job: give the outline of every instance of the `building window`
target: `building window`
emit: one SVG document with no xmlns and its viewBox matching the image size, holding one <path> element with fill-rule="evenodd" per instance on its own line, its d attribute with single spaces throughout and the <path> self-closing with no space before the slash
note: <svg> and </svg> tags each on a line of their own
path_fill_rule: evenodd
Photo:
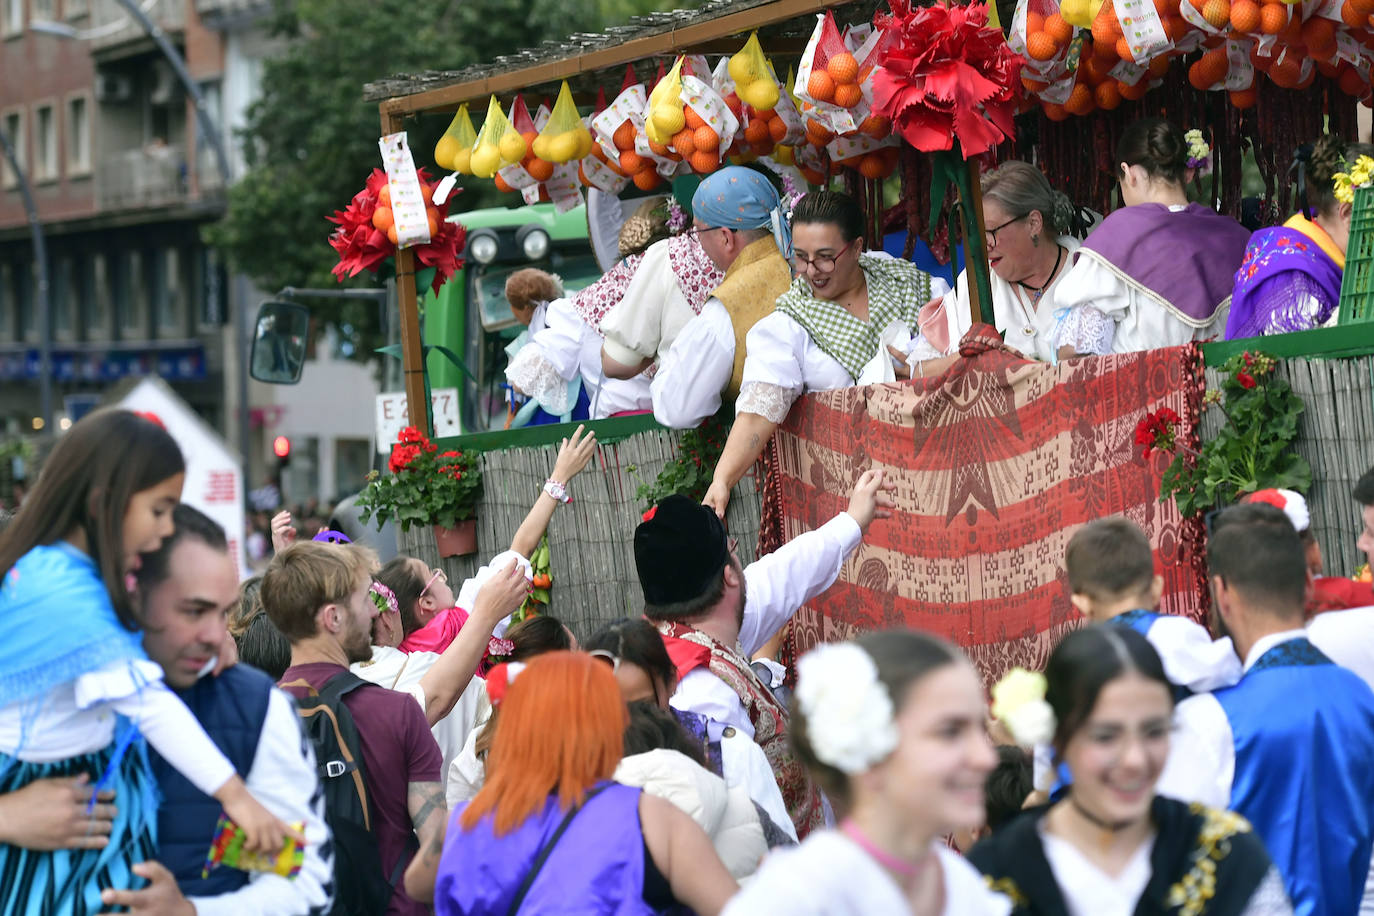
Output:
<svg viewBox="0 0 1374 916">
<path fill-rule="evenodd" d="M 2 34 L 6 37 L 16 37 L 23 34 L 24 26 L 24 6 L 25 0 L 0 0 L 3 4 L 3 13 Z"/>
<path fill-rule="evenodd" d="M 148 336 L 148 299 L 143 255 L 137 251 L 129 251 L 121 255 L 122 273 L 120 284 L 116 288 L 122 300 L 118 319 L 122 340 L 145 340 Z"/>
<path fill-rule="evenodd" d="M 59 176 L 57 132 L 56 113 L 52 104 L 35 106 L 35 156 L 34 177 L 36 181 L 55 181 Z"/>
<path fill-rule="evenodd" d="M 11 276 L 12 268 L 9 264 L 0 263 L 0 341 L 7 341 L 12 339 L 14 335 L 15 318 Z"/>
<path fill-rule="evenodd" d="M 186 334 L 187 319 L 184 302 L 185 298 L 185 286 L 182 274 L 184 259 L 180 250 L 175 248 L 170 248 L 162 252 L 161 289 L 158 299 L 160 336 L 171 337 L 180 337 Z"/>
<path fill-rule="evenodd" d="M 71 96 L 67 101 L 65 134 L 66 144 L 66 169 L 69 176 L 91 174 L 91 138 L 88 99 L 85 94 Z"/>
<path fill-rule="evenodd" d="M 44 21 L 53 21 L 56 17 L 56 0 L 31 0 L 31 20 L 39 22 Z"/>
<path fill-rule="evenodd" d="M 113 334 L 110 320 L 113 304 L 112 290 L 113 286 L 107 255 L 97 254 L 91 259 L 90 270 L 86 272 L 88 291 L 83 297 L 83 304 L 86 310 L 83 316 L 83 322 L 85 329 L 85 339 L 89 341 L 104 341 L 112 339 Z"/>
<path fill-rule="evenodd" d="M 11 110 L 3 114 L 3 129 L 21 169 L 27 169 L 28 158 L 27 151 L 27 140 L 24 130 L 24 114 L 22 110 Z M 0 166 L 3 176 L 3 187 L 8 188 L 16 187 L 19 179 L 12 170 L 6 157 L 0 157 L 3 161 Z"/>
<path fill-rule="evenodd" d="M 50 267 L 50 278 L 49 306 L 53 317 L 53 332 L 55 337 L 62 340 L 72 340 L 75 326 L 76 307 L 73 300 L 77 291 L 73 276 L 74 262 L 72 256 L 63 256 L 52 261 Z"/>
<path fill-rule="evenodd" d="M 74 19 L 85 16 L 89 13 L 89 0 L 65 0 L 63 11 L 66 18 L 70 19 Z"/>
</svg>

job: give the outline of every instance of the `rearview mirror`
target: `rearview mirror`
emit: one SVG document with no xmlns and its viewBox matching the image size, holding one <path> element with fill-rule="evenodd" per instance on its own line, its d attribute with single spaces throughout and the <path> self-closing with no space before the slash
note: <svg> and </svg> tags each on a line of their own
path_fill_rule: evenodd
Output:
<svg viewBox="0 0 1374 916">
<path fill-rule="evenodd" d="M 256 380 L 272 384 L 294 384 L 299 381 L 306 353 L 309 334 L 309 312 L 305 306 L 291 302 L 270 301 L 262 304 L 257 315 L 250 357 L 250 375 Z"/>
</svg>

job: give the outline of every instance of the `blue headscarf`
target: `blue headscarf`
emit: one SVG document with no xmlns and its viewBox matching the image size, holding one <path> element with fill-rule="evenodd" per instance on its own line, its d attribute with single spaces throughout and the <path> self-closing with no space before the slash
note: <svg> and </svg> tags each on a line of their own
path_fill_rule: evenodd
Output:
<svg viewBox="0 0 1374 916">
<path fill-rule="evenodd" d="M 790 227 L 781 207 L 780 196 L 770 181 L 756 170 L 737 166 L 730 166 L 718 170 L 701 182 L 692 199 L 693 213 L 697 220 L 713 228 L 747 229 L 770 228 L 781 252 L 786 258 L 791 256 L 791 238 Z"/>
</svg>

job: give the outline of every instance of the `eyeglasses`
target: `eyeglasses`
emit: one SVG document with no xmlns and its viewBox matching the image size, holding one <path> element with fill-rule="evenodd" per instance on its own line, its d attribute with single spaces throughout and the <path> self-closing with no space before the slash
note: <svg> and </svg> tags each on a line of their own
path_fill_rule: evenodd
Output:
<svg viewBox="0 0 1374 916">
<path fill-rule="evenodd" d="M 592 650 L 587 653 L 590 657 L 595 658 L 610 665 L 612 672 L 617 672 L 621 661 L 621 659 L 608 650 Z"/>
<path fill-rule="evenodd" d="M 992 248 L 996 246 L 997 242 L 996 234 L 1009 226 L 1026 218 L 1030 214 L 1022 214 L 1024 215 L 1009 220 L 994 228 L 985 230 L 986 243 L 988 248 Z"/>
<path fill-rule="evenodd" d="M 687 229 L 683 234 L 691 236 L 700 243 L 700 234 L 713 231 L 720 231 L 733 232 L 734 230 L 728 227 L 698 227 L 694 226 Z"/>
<path fill-rule="evenodd" d="M 798 253 L 794 252 L 791 258 L 793 265 L 799 270 L 808 267 L 822 273 L 828 272 L 834 269 L 838 259 L 859 239 L 855 239 L 848 243 L 837 252 L 832 255 L 819 255 L 813 258 L 808 258 Z"/>
<path fill-rule="evenodd" d="M 446 573 L 441 569 L 436 569 L 433 574 L 427 582 L 418 597 L 423 597 L 427 592 L 436 580 L 441 579 L 447 583 Z"/>
</svg>

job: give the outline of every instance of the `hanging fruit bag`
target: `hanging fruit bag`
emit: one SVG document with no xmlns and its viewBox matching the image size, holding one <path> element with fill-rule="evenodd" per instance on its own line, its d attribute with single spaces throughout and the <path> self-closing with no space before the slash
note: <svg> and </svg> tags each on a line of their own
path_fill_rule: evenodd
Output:
<svg viewBox="0 0 1374 916">
<path fill-rule="evenodd" d="M 590 133 L 577 112 L 568 83 L 564 79 L 547 124 L 543 126 L 535 142 L 535 153 L 540 158 L 555 163 L 565 163 L 581 159 L 590 153 L 593 141 Z"/>
<path fill-rule="evenodd" d="M 796 96 L 815 111 L 803 111 L 832 132 L 838 134 L 856 130 L 858 123 L 849 109 L 862 101 L 858 61 L 846 46 L 835 23 L 832 11 L 818 15 L 818 23 L 800 61 L 795 87 Z"/>
<path fill-rule="evenodd" d="M 468 103 L 463 103 L 455 114 L 444 134 L 436 145 L 434 156 L 436 164 L 441 168 L 466 174 L 471 174 L 471 158 L 477 135 L 470 116 Z"/>
<path fill-rule="evenodd" d="M 492 95 L 489 100 L 488 113 L 474 144 L 471 159 L 472 174 L 481 178 L 491 178 L 503 167 L 520 161 L 525 154 L 525 140 L 512 127 L 508 118 L 502 110 L 496 97 Z"/>
</svg>

